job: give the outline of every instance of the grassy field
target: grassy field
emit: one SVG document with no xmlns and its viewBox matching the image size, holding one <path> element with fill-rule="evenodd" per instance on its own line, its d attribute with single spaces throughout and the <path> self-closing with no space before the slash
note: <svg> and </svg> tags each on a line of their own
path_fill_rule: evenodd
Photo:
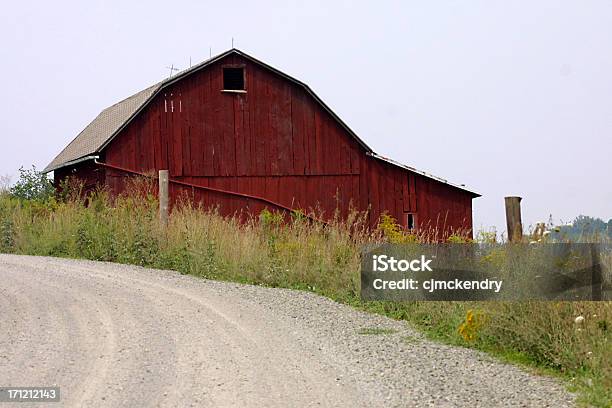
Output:
<svg viewBox="0 0 612 408">
<path fill-rule="evenodd" d="M 314 223 L 299 213 L 284 222 L 278 214 L 264 212 L 257 218 L 241 222 L 234 218 L 224 218 L 212 211 L 205 211 L 187 203 L 175 206 L 167 229 L 161 229 L 157 217 L 157 201 L 144 184 L 134 189 L 132 195 L 118 198 L 112 204 L 104 192 L 89 198 L 88 206 L 74 196 L 61 200 L 20 200 L 5 193 L 0 195 L 0 252 L 78 258 L 134 264 L 150 267 L 169 269 L 207 278 L 313 291 L 359 308 L 406 321 L 432 338 L 452 344 L 480 349 L 509 361 L 526 365 L 537 371 L 560 376 L 578 393 L 581 404 L 605 407 L 611 405 L 612 374 L 611 369 L 612 354 L 609 339 L 612 320 L 612 303 L 605 302 L 363 302 L 359 299 L 361 246 L 367 243 L 389 240 L 426 241 L 428 235 L 408 236 L 399 232 L 391 219 L 384 219 L 380 230 L 368 231 L 363 214 L 354 213 L 348 220 L 331 222 L 326 225 Z M 453 236 L 452 242 L 465 242 L 461 236 Z"/>
</svg>

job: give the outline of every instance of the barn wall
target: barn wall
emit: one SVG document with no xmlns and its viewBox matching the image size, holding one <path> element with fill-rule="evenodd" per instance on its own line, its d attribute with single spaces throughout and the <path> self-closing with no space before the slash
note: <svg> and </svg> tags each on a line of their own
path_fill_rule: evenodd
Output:
<svg viewBox="0 0 612 408">
<path fill-rule="evenodd" d="M 362 210 L 370 209 L 370 224 L 375 225 L 381 213 L 386 211 L 405 224 L 406 212 L 417 212 L 419 225 L 434 224 L 450 229 L 471 225 L 471 194 L 367 156 L 363 148 L 301 87 L 237 55 L 232 55 L 171 85 L 156 97 L 106 148 L 103 159 L 109 164 L 138 171 L 155 173 L 158 169 L 169 169 L 171 179 L 264 197 L 289 208 L 316 209 L 330 217 L 337 208 L 343 216 L 347 214 L 351 205 Z M 224 215 L 246 210 L 257 212 L 265 206 L 258 201 L 176 186 L 171 187 L 172 198 L 186 194 L 206 205 L 218 205 Z M 222 67 L 228 65 L 244 65 L 246 74 L 246 94 L 222 92 Z M 106 181 L 112 191 L 119 192 L 123 189 L 124 173 L 107 169 Z"/>
<path fill-rule="evenodd" d="M 468 193 L 457 188 L 449 187 L 444 184 L 431 179 L 420 176 L 416 181 L 417 187 L 419 192 L 417 202 L 417 216 L 420 217 L 419 223 L 422 228 L 431 228 L 444 231 L 447 233 L 460 230 L 467 230 L 471 232 L 473 227 L 472 222 L 472 196 Z"/>
<path fill-rule="evenodd" d="M 472 231 L 472 195 L 467 192 L 413 172 L 364 155 L 362 163 L 362 172 L 360 178 L 361 191 L 367 191 L 362 197 L 361 209 L 370 206 L 371 224 L 375 225 L 381 214 L 387 212 L 399 221 L 401 225 L 406 226 L 408 212 L 416 215 L 417 227 L 424 229 L 431 229 L 440 231 L 441 236 L 448 235 L 454 231 L 465 230 Z"/>
</svg>

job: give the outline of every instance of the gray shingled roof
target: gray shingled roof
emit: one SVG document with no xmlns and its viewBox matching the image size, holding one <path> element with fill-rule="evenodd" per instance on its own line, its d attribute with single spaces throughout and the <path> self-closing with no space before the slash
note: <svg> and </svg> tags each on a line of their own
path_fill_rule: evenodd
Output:
<svg viewBox="0 0 612 408">
<path fill-rule="evenodd" d="M 135 94 L 105 109 L 70 142 L 47 166 L 43 172 L 48 172 L 61 167 L 85 157 L 94 154 L 137 112 L 160 87 L 162 83 L 158 83 Z"/>
</svg>

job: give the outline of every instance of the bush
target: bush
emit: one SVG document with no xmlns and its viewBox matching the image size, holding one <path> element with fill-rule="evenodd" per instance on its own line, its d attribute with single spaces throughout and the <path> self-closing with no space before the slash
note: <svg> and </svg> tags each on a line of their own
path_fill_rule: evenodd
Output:
<svg viewBox="0 0 612 408">
<path fill-rule="evenodd" d="M 29 200 L 45 202 L 54 196 L 54 188 L 51 182 L 48 178 L 46 174 L 36 170 L 36 168 L 33 164 L 31 169 L 27 170 L 22 167 L 19 170 L 19 178 L 15 184 L 15 185 L 10 188 L 10 194 L 15 197 L 24 200 Z"/>
</svg>

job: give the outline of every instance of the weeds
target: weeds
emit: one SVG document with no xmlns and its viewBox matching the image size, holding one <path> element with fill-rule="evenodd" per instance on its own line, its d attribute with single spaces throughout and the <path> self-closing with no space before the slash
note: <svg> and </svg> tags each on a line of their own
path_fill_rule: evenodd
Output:
<svg viewBox="0 0 612 408">
<path fill-rule="evenodd" d="M 257 217 L 221 217 L 215 209 L 204 209 L 186 201 L 175 205 L 167 229 L 161 230 L 157 216 L 157 205 L 151 186 L 143 183 L 132 188 L 136 193 L 111 199 L 103 190 L 89 196 L 86 205 L 79 192 L 79 186 L 63 185 L 63 200 L 26 200 L 0 193 L 0 252 L 80 258 L 127 263 L 167 269 L 209 278 L 311 290 L 365 310 L 408 321 L 432 337 L 453 344 L 473 347 L 566 376 L 582 394 L 583 402 L 601 406 L 609 405 L 612 386 L 610 335 L 612 304 L 607 302 L 363 302 L 359 299 L 360 279 L 360 252 L 363 245 L 375 242 L 432 242 L 440 238 L 437 231 L 405 232 L 388 216 L 382 216 L 379 230 L 369 231 L 364 213 L 353 212 L 344 220 L 335 218 L 324 224 L 313 221 L 316 217 L 299 212 L 286 217 L 266 210 Z M 469 242 L 470 237 L 459 230 L 446 239 L 454 243 Z M 494 253 L 482 262 L 504 263 L 504 253 Z M 360 334 L 390 334 L 381 329 L 364 327 Z M 496 242 L 496 233 L 478 234 L 484 243 Z M 584 318 L 579 324 L 574 321 L 579 316 Z"/>
<path fill-rule="evenodd" d="M 487 314 L 480 312 L 476 312 L 472 310 L 468 310 L 466 316 L 465 321 L 459 326 L 458 331 L 464 340 L 468 342 L 472 342 L 478 339 L 480 330 L 485 323 L 487 318 Z"/>
</svg>

